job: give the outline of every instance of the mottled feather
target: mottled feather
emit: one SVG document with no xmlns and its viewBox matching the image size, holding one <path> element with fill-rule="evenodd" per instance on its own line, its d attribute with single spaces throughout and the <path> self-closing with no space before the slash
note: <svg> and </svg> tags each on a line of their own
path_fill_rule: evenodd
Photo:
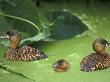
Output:
<svg viewBox="0 0 110 82">
<path fill-rule="evenodd" d="M 25 46 L 21 48 L 12 49 L 14 48 L 9 48 L 5 54 L 5 58 L 9 60 L 18 61 L 16 60 L 27 61 L 39 60 L 47 58 L 48 56 L 42 52 L 37 49 L 27 46 Z"/>
<path fill-rule="evenodd" d="M 104 69 L 110 67 L 110 56 L 108 54 L 104 55 L 99 54 L 95 53 L 93 53 L 89 55 L 84 58 L 83 59 L 80 64 L 81 71 L 85 71 L 86 72 L 98 70 Z"/>
</svg>

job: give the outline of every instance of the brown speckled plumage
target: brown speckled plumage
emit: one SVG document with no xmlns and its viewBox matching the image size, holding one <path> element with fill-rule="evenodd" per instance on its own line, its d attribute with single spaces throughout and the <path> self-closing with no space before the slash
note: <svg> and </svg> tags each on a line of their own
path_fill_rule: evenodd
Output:
<svg viewBox="0 0 110 82">
<path fill-rule="evenodd" d="M 5 54 L 5 58 L 8 60 L 15 61 L 31 61 L 44 59 L 48 57 L 47 55 L 37 49 L 27 46 L 21 47 L 19 47 L 20 37 L 20 33 L 16 32 L 18 31 L 13 30 L 12 31 L 8 31 L 7 34 L 9 37 L 10 42 L 10 46 L 8 50 L 7 50 Z"/>
<path fill-rule="evenodd" d="M 46 55 L 42 52 L 37 49 L 27 46 L 23 46 L 25 47 L 15 49 L 11 48 L 8 49 L 5 54 L 5 58 L 8 60 L 16 61 L 19 60 L 24 61 L 28 61 L 39 60 L 47 58 L 47 55 Z"/>
<path fill-rule="evenodd" d="M 84 58 L 83 59 L 80 64 L 81 66 L 81 71 L 83 71 L 87 72 L 92 71 L 104 69 L 109 67 L 110 65 L 110 59 L 109 55 L 102 55 L 95 53 L 93 53 L 89 55 Z"/>
<path fill-rule="evenodd" d="M 91 71 L 100 70 L 110 67 L 110 55 L 109 54 L 105 52 L 105 47 L 110 44 L 105 40 L 103 39 L 96 39 L 93 43 L 93 48 L 95 52 L 96 53 L 93 53 L 85 57 L 81 60 L 80 66 L 80 70 L 83 71 L 87 72 Z"/>
</svg>

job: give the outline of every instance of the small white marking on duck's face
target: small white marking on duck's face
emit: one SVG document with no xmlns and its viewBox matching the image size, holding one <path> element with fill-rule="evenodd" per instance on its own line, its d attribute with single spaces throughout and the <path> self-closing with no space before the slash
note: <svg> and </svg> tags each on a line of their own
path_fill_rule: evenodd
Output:
<svg viewBox="0 0 110 82">
<path fill-rule="evenodd" d="M 0 36 L 0 38 L 5 38 L 9 39 L 9 36 L 7 35 L 2 35 L 4 36 Z"/>
<path fill-rule="evenodd" d="M 107 45 L 106 43 L 106 47 L 109 47 L 108 43 Z"/>
</svg>

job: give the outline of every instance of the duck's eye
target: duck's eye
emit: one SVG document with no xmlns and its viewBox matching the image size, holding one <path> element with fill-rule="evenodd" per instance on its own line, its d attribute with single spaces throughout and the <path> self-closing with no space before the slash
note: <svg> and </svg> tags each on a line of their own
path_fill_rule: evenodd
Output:
<svg viewBox="0 0 110 82">
<path fill-rule="evenodd" d="M 9 31 L 5 34 L 9 35 L 11 33 Z"/>
<path fill-rule="evenodd" d="M 10 36 L 13 36 L 15 34 L 13 32 L 9 32 L 9 30 L 6 34 Z"/>
</svg>

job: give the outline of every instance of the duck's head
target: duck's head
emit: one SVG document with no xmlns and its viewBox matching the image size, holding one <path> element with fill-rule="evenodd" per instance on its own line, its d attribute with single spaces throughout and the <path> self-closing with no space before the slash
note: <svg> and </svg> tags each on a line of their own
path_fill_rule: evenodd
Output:
<svg viewBox="0 0 110 82">
<path fill-rule="evenodd" d="M 53 64 L 53 67 L 54 71 L 59 72 L 64 72 L 68 70 L 70 66 L 70 65 L 66 60 L 62 59 L 59 60 Z"/>
<path fill-rule="evenodd" d="M 98 53 L 101 53 L 105 52 L 105 48 L 108 47 L 109 47 L 110 43 L 108 42 L 106 42 L 108 41 L 102 38 L 99 38 L 95 40 L 92 45 L 93 46 L 93 50 Z"/>
<path fill-rule="evenodd" d="M 9 30 L 11 31 L 7 31 L 5 35 L 4 33 L 3 37 L 2 35 L 1 38 L 6 38 L 10 40 L 10 47 L 12 48 L 16 48 L 18 46 L 21 39 L 21 36 L 19 32 L 15 30 Z"/>
</svg>

